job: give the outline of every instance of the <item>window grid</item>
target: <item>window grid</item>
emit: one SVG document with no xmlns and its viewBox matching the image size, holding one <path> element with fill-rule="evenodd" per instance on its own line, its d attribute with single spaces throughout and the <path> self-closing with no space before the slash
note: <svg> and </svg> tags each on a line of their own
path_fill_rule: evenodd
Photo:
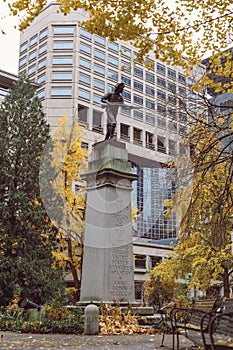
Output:
<svg viewBox="0 0 233 350">
<path fill-rule="evenodd" d="M 72 94 L 72 88 L 70 87 L 52 87 L 51 90 L 51 96 L 71 96 Z"/>
</svg>

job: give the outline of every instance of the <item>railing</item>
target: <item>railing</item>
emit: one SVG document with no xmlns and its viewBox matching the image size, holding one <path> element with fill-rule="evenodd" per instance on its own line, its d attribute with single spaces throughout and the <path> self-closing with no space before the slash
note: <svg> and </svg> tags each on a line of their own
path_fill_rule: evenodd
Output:
<svg viewBox="0 0 233 350">
<path fill-rule="evenodd" d="M 155 147 L 153 143 L 146 143 L 146 148 L 153 150 L 155 149 Z"/>
<path fill-rule="evenodd" d="M 142 146 L 142 140 L 134 138 L 133 141 L 133 143 L 138 145 Z"/>
<path fill-rule="evenodd" d="M 165 153 L 166 155 L 166 147 L 162 146 L 157 145 L 159 146 L 157 148 L 158 152 Z"/>
<path fill-rule="evenodd" d="M 97 132 L 98 133 L 103 134 L 103 128 L 100 126 L 93 125 L 92 130 L 93 131 Z"/>
<path fill-rule="evenodd" d="M 125 141 L 130 142 L 130 137 L 128 135 L 122 134 L 121 133 L 120 138 Z"/>
</svg>

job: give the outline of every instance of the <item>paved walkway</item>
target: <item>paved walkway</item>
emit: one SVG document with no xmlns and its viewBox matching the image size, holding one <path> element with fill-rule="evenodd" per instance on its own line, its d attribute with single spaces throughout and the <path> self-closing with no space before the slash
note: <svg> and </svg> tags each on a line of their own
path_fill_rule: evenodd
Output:
<svg viewBox="0 0 233 350">
<path fill-rule="evenodd" d="M 89 350 L 112 350 L 116 349 L 121 350 L 159 350 L 168 350 L 172 349 L 172 340 L 171 335 L 166 335 L 164 343 L 164 348 L 160 347 L 162 338 L 162 334 L 148 335 L 132 335 L 98 336 L 71 335 L 55 334 L 51 334 L 47 335 L 43 334 L 27 334 L 7 332 L 0 332 L 0 350 L 10 350 L 8 349 L 18 350 L 24 349 L 31 350 L 40 350 L 44 349 L 49 350 L 53 350 L 57 349 L 62 350 L 74 350 L 78 349 Z M 180 349 L 190 349 L 193 344 L 185 338 L 181 338 L 180 345 Z"/>
</svg>

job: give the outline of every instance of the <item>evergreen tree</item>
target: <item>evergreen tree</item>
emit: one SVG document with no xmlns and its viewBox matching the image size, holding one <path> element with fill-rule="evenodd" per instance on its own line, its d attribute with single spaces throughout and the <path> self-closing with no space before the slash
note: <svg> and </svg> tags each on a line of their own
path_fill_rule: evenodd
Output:
<svg viewBox="0 0 233 350">
<path fill-rule="evenodd" d="M 43 293 L 43 299 L 47 301 L 58 293 L 61 286 L 61 273 L 53 268 L 53 257 L 52 252 L 56 243 L 57 230 L 50 221 L 45 211 L 40 197 L 39 178 L 40 161 L 44 146 L 49 138 L 49 126 L 45 119 L 41 104 L 31 83 L 21 76 L 0 106 L 0 159 L 1 163 L 0 174 L 1 179 L 0 188 L 0 304 L 5 305 L 9 303 L 15 294 L 20 293 L 21 297 L 29 296 L 33 288 L 38 284 L 42 285 Z"/>
</svg>

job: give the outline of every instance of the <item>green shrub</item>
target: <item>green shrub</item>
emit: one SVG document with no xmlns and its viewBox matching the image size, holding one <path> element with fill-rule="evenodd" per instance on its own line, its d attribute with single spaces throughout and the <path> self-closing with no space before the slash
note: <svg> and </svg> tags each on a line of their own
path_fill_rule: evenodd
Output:
<svg viewBox="0 0 233 350">
<path fill-rule="evenodd" d="M 26 333 L 50 333 L 79 334 L 83 332 L 83 322 L 81 317 L 81 313 L 80 309 L 70 310 L 64 307 L 60 307 L 51 305 L 46 305 L 40 313 L 36 310 L 24 310 L 14 306 L 14 308 L 0 308 L 0 331 L 18 331 Z"/>
</svg>

